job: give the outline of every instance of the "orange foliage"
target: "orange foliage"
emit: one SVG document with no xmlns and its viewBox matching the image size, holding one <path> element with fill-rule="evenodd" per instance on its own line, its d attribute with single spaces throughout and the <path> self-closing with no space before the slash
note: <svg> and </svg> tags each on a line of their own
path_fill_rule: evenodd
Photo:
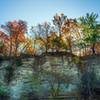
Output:
<svg viewBox="0 0 100 100">
<path fill-rule="evenodd" d="M 27 27 L 25 22 L 20 20 L 18 21 L 9 22 L 8 25 L 10 28 L 12 35 L 11 33 L 11 37 L 16 43 L 16 39 L 20 42 L 25 42 L 25 37 L 24 33 L 27 31 Z"/>
<path fill-rule="evenodd" d="M 19 33 L 18 36 L 18 41 L 21 42 L 25 42 L 26 41 L 25 36 L 23 33 Z M 16 41 L 15 38 L 16 38 L 16 34 L 14 34 L 10 37 L 14 40 L 12 41 Z"/>
</svg>

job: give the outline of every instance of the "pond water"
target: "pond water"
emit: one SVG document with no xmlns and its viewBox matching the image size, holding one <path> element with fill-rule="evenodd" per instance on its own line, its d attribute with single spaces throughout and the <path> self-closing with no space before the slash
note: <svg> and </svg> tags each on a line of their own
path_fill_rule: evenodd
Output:
<svg viewBox="0 0 100 100">
<path fill-rule="evenodd" d="M 12 79 L 8 86 L 9 90 L 10 100 L 28 100 L 27 95 L 28 97 L 28 93 L 32 93 L 37 96 L 42 97 L 47 97 L 53 95 L 53 92 L 60 92 L 57 94 L 61 95 L 65 95 L 71 92 L 78 92 L 78 90 L 80 83 L 80 74 L 75 63 L 69 63 L 69 59 L 68 61 L 66 57 L 57 57 L 47 56 L 44 58 L 38 59 L 35 60 L 34 58 L 24 59 L 22 61 L 23 64 L 21 66 L 17 66 L 15 70 L 14 71 L 14 76 L 13 74 Z M 1 70 L 0 71 L 0 82 L 2 81 L 6 84 L 4 77 L 6 73 L 6 71 L 7 70 L 3 69 Z M 1 65 L 1 67 L 9 65 L 9 61 L 3 61 Z M 57 90 L 58 89 L 60 90 Z"/>
</svg>

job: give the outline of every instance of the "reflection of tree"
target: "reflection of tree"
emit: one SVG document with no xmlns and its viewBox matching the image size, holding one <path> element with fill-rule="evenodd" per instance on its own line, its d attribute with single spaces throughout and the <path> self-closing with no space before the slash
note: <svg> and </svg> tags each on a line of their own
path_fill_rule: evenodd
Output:
<svg viewBox="0 0 100 100">
<path fill-rule="evenodd" d="M 94 68 L 91 68 L 90 70 L 90 66 L 86 66 L 89 68 L 85 69 L 85 70 L 82 75 L 81 82 L 81 93 L 85 100 L 89 100 L 93 99 L 94 94 L 95 90 L 94 92 L 95 86 L 94 86 L 96 83 L 96 75 L 94 71 Z"/>
</svg>

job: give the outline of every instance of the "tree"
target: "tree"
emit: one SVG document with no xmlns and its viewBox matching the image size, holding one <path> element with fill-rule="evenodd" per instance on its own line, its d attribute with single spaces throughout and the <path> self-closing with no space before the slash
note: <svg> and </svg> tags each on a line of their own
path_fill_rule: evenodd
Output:
<svg viewBox="0 0 100 100">
<path fill-rule="evenodd" d="M 60 38 L 64 41 L 63 44 L 64 42 L 64 47 L 68 53 L 68 49 L 71 54 L 72 54 L 72 49 L 73 43 L 75 40 L 76 36 L 74 35 L 77 35 L 78 31 L 78 25 L 76 19 L 72 19 L 66 18 L 68 17 L 63 14 L 59 15 L 55 14 L 57 15 L 54 16 L 53 23 L 55 26 L 56 29 L 57 27 L 59 35 L 57 36 L 62 37 Z"/>
<path fill-rule="evenodd" d="M 25 43 L 24 41 L 23 47 L 21 51 L 26 54 L 31 55 L 35 55 L 37 52 L 36 48 L 34 46 L 34 42 L 32 38 L 31 37 L 27 37 Z"/>
<path fill-rule="evenodd" d="M 32 27 L 32 31 L 35 35 L 36 40 L 39 40 L 40 44 L 42 44 L 43 47 L 44 45 L 45 49 L 46 54 L 47 53 L 49 48 L 49 38 L 51 31 L 51 27 L 49 22 L 46 22 L 42 24 L 38 24 L 36 27 Z"/>
<path fill-rule="evenodd" d="M 60 15 L 56 14 L 53 18 L 53 23 L 55 26 L 55 27 L 58 31 L 58 36 L 60 36 L 62 32 L 61 30 L 63 25 L 67 18 L 68 17 L 63 14 Z"/>
<path fill-rule="evenodd" d="M 2 25 L 2 27 L 5 31 L 6 30 L 10 37 L 10 49 L 9 56 L 13 55 L 12 54 L 12 46 L 14 46 L 15 50 L 15 52 L 13 52 L 16 57 L 17 57 L 18 49 L 20 43 L 24 41 L 25 41 L 25 37 L 24 34 L 27 30 L 27 23 L 24 21 L 20 20 L 18 21 L 14 21 L 10 22 L 12 21 L 6 23 L 6 25 Z"/>
<path fill-rule="evenodd" d="M 73 42 L 75 41 L 77 33 L 78 33 L 78 26 L 76 20 L 77 19 L 68 19 L 67 17 L 67 21 L 66 19 L 62 27 L 62 31 L 64 35 L 65 40 L 67 45 L 67 49 L 69 49 L 71 54 L 72 54 L 72 50 Z"/>
<path fill-rule="evenodd" d="M 98 16 L 99 15 L 92 12 L 91 14 L 87 13 L 86 16 L 82 17 L 80 17 L 80 24 L 81 24 L 83 29 L 82 30 L 84 35 L 83 39 L 84 37 L 84 41 L 87 42 L 85 43 L 91 46 L 92 53 L 95 54 L 96 53 L 95 48 L 96 43 L 100 41 L 100 34 L 99 33 L 100 29 L 100 25 L 97 20 Z"/>
<path fill-rule="evenodd" d="M 57 36 L 57 35 L 52 39 L 50 40 L 52 41 L 50 41 L 52 45 L 52 47 L 57 51 L 55 52 L 59 52 L 59 50 L 62 50 L 66 48 L 66 44 L 64 42 L 62 38 L 62 36 Z"/>
<path fill-rule="evenodd" d="M 62 31 L 62 29 L 64 27 L 64 25 L 67 19 L 67 16 L 64 15 L 64 14 L 58 15 L 57 13 L 53 18 L 53 23 L 55 25 L 55 30 L 58 30 L 56 31 L 56 38 L 53 39 L 52 44 L 55 45 L 56 48 L 58 52 L 58 49 L 67 49 L 67 45 L 66 46 L 67 42 L 65 42 L 66 39 L 64 39 L 64 37 L 63 37 L 65 35 L 63 34 L 64 32 Z M 57 49 L 57 48 L 59 48 Z"/>
</svg>

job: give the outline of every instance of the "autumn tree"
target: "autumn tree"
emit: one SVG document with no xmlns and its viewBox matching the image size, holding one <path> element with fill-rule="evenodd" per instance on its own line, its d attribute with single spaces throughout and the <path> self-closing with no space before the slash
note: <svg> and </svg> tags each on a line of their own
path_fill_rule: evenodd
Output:
<svg viewBox="0 0 100 100">
<path fill-rule="evenodd" d="M 75 36 L 77 24 L 75 19 L 71 19 L 67 18 L 68 17 L 63 14 L 59 15 L 57 14 L 54 16 L 53 23 L 54 24 L 56 29 L 58 30 L 58 34 L 59 38 L 63 40 L 64 42 L 65 43 L 61 42 L 64 44 L 64 47 L 68 53 L 68 49 L 72 55 L 72 47 L 73 37 Z"/>
<path fill-rule="evenodd" d="M 64 35 L 64 38 L 66 42 L 67 47 L 67 51 L 68 49 L 71 54 L 72 54 L 72 50 L 75 48 L 74 44 L 75 46 L 75 41 L 76 41 L 78 37 L 77 38 L 78 32 L 78 27 L 76 19 L 68 19 L 67 17 L 67 21 L 66 19 L 62 27 L 62 31 Z"/>
<path fill-rule="evenodd" d="M 12 45 L 15 49 L 13 50 L 15 50 L 14 54 L 17 58 L 19 44 L 24 41 L 25 41 L 25 37 L 24 34 L 26 33 L 27 29 L 27 23 L 24 21 L 20 20 L 18 21 L 14 21 L 10 22 L 12 21 L 6 23 L 6 25 L 2 25 L 2 27 L 5 31 L 6 30 L 10 37 L 10 49 L 9 56 L 13 55 L 11 54 L 12 52 Z"/>
<path fill-rule="evenodd" d="M 32 37 L 27 37 L 25 42 L 22 44 L 21 49 L 22 53 L 29 55 L 35 55 L 37 52 L 37 50 L 34 46 L 34 41 Z"/>
</svg>

